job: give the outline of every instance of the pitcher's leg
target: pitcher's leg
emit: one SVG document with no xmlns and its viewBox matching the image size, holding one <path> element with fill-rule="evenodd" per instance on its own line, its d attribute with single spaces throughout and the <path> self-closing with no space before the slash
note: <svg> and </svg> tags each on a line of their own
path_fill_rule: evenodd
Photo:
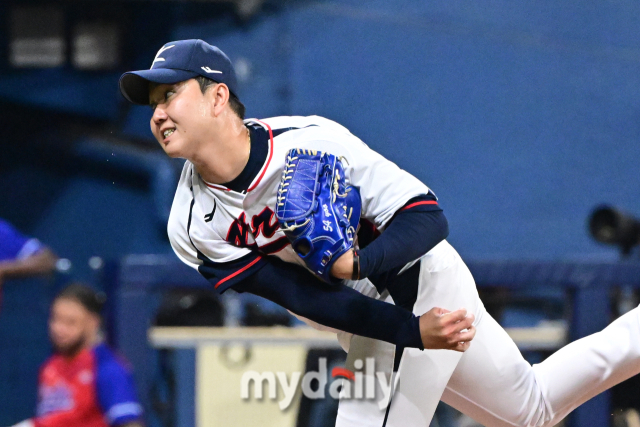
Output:
<svg viewBox="0 0 640 427">
<path fill-rule="evenodd" d="M 365 426 L 394 427 L 427 427 L 443 391 L 462 354 L 454 351 L 446 350 L 432 350 L 404 349 L 397 371 L 398 385 L 394 391 L 388 413 L 382 411 L 382 423 L 376 424 L 381 420 L 377 401 L 341 401 L 338 414 L 337 427 Z M 444 240 L 399 277 L 399 284 L 408 287 L 417 286 L 417 293 L 411 307 L 415 315 L 420 315 L 437 306 L 452 311 L 464 306 L 472 313 L 476 313 L 476 325 L 481 315 L 476 311 L 484 309 L 479 299 L 472 276 L 454 249 Z M 347 361 L 354 360 L 356 354 L 376 356 L 376 367 L 389 366 L 386 362 L 382 364 L 378 363 L 378 356 L 387 361 L 384 355 L 391 354 L 386 346 L 379 344 L 375 346 L 367 343 L 366 339 L 353 337 Z M 357 353 L 358 345 L 369 350 L 363 353 Z"/>
<path fill-rule="evenodd" d="M 340 398 L 336 427 L 428 427 L 443 391 L 462 354 L 457 352 L 444 350 L 427 350 L 423 352 L 416 349 L 406 349 L 402 356 L 398 370 L 392 377 L 394 362 L 395 346 L 387 343 L 357 336 L 353 336 L 345 367 L 351 371 L 362 373 L 361 381 L 365 383 L 371 379 L 366 376 L 371 373 L 355 365 L 359 359 L 366 364 L 367 358 L 373 358 L 375 365 L 374 379 L 375 383 L 374 399 L 354 398 L 356 385 L 354 381 L 349 381 L 351 398 Z"/>
<path fill-rule="evenodd" d="M 495 320 L 486 314 L 477 328 L 477 334 L 469 350 L 464 354 L 443 394 L 444 401 L 488 427 L 529 426 L 554 426 L 578 406 L 597 394 L 640 372 L 640 309 L 636 308 L 618 319 L 602 331 L 569 344 L 558 351 L 543 362 L 532 367 L 524 360 L 513 342 Z"/>
<path fill-rule="evenodd" d="M 385 427 L 428 427 L 433 416 L 436 408 L 449 379 L 461 357 L 462 353 L 449 350 L 428 350 L 422 351 L 415 349 L 405 349 L 398 372 L 398 384 L 392 399 Z"/>
<path fill-rule="evenodd" d="M 535 376 L 545 398 L 549 403 L 554 413 L 552 423 L 557 423 L 574 409 L 589 399 L 640 372 L 640 308 L 636 307 L 613 322 L 602 331 L 571 343 L 556 352 L 543 362 L 533 366 Z"/>
<path fill-rule="evenodd" d="M 340 399 L 335 427 L 383 427 L 388 399 L 384 400 L 385 394 L 391 385 L 395 350 L 395 345 L 355 335 L 351 339 L 345 367 L 352 372 L 356 371 L 355 363 L 358 359 L 366 364 L 366 359 L 373 358 L 375 365 L 375 372 L 372 378 L 367 378 L 367 371 L 363 372 L 363 382 L 374 381 L 375 390 L 373 399 L 354 399 L 354 381 L 343 380 L 344 383 L 349 382 L 348 386 L 344 384 L 344 387 L 351 387 L 350 398 L 345 397 L 344 392 Z M 387 387 L 383 388 L 380 381 L 385 382 Z"/>
<path fill-rule="evenodd" d="M 443 401 L 487 427 L 538 426 L 551 419 L 530 365 L 522 356 L 516 345 L 504 330 L 488 313 L 484 313 L 480 322 L 477 326 L 477 333 L 468 350 L 464 353 L 449 382 L 442 396 Z"/>
<path fill-rule="evenodd" d="M 450 350 L 431 350 L 405 349 L 398 370 L 399 383 L 392 400 L 387 421 L 387 427 L 427 427 L 432 417 L 443 391 L 463 354 Z M 476 316 L 475 327 L 484 314 L 484 308 L 478 297 L 473 278 L 455 250 L 448 243 L 443 242 L 422 258 L 418 277 L 419 285 L 416 300 L 413 306 L 414 314 L 419 315 L 437 306 L 451 311 L 463 307 Z M 412 274 L 412 270 L 406 270 L 406 281 Z"/>
</svg>

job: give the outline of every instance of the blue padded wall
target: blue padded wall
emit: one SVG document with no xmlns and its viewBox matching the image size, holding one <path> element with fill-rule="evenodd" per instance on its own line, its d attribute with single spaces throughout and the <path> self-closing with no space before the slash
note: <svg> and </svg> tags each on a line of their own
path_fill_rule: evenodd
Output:
<svg viewBox="0 0 640 427">
<path fill-rule="evenodd" d="M 47 332 L 47 320 L 52 287 L 52 283 L 42 280 L 32 279 L 17 281 L 6 281 L 3 292 L 3 303 L 0 312 L 0 425 L 11 425 L 34 414 L 36 402 L 38 367 L 48 356 L 50 351 Z"/>
<path fill-rule="evenodd" d="M 451 240 L 465 256 L 555 258 L 611 253 L 592 243 L 585 230 L 586 218 L 594 204 L 605 201 L 639 213 L 637 163 L 640 154 L 638 116 L 640 109 L 640 32 L 637 21 L 628 15 L 639 7 L 626 4 L 592 6 L 547 2 L 541 11 L 521 2 L 495 2 L 488 8 L 457 2 L 437 7 L 413 2 L 361 4 L 347 1 L 319 3 L 292 11 L 295 44 L 292 74 L 293 111 L 299 114 L 320 114 L 339 120 L 371 145 L 428 183 L 439 196 L 451 224 Z"/>
</svg>

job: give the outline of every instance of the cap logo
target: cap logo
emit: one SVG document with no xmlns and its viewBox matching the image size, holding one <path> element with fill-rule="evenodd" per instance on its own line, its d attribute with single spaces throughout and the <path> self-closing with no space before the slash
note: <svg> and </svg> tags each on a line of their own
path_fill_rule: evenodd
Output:
<svg viewBox="0 0 640 427">
<path fill-rule="evenodd" d="M 153 68 L 153 65 L 157 62 L 163 62 L 166 60 L 163 58 L 159 56 L 165 51 L 174 47 L 175 47 L 175 45 L 171 45 L 169 46 L 163 46 L 157 53 L 152 64 L 151 68 Z"/>
<path fill-rule="evenodd" d="M 201 67 L 201 69 L 208 73 L 217 73 L 222 74 L 222 71 L 214 70 L 208 67 Z"/>
</svg>

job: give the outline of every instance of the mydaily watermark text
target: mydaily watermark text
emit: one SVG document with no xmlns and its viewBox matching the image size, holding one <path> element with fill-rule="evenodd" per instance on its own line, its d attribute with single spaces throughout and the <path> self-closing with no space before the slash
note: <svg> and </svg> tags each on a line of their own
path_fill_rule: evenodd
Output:
<svg viewBox="0 0 640 427">
<path fill-rule="evenodd" d="M 290 373 L 265 371 L 261 373 L 254 371 L 248 371 L 243 374 L 241 380 L 241 398 L 247 400 L 251 398 L 251 392 L 253 388 L 253 398 L 260 400 L 266 397 L 271 400 L 278 400 L 278 384 L 282 392 L 282 397 L 278 403 L 281 410 L 286 410 L 291 404 L 299 388 L 303 395 L 312 400 L 325 398 L 328 384 L 328 394 L 335 399 L 378 399 L 378 404 L 381 409 L 387 406 L 392 386 L 389 375 L 384 372 L 375 372 L 375 358 L 367 358 L 364 363 L 360 358 L 354 361 L 354 370 L 338 367 L 332 369 L 330 381 L 328 374 L 326 358 L 319 358 L 319 371 L 308 371 L 303 376 L 301 372 Z M 379 391 L 377 394 L 376 381 L 379 387 Z"/>
</svg>

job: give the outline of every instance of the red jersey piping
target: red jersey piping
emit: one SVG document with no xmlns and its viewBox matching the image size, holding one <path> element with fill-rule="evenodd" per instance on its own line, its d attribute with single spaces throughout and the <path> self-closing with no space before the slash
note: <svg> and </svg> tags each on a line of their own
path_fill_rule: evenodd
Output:
<svg viewBox="0 0 640 427">
<path fill-rule="evenodd" d="M 243 272 L 248 269 L 259 261 L 262 257 L 259 256 L 249 264 L 230 275 L 219 281 L 219 282 L 213 287 L 217 289 L 220 285 L 227 281 Z"/>
<path fill-rule="evenodd" d="M 204 184 L 211 188 L 224 191 L 231 191 L 231 190 L 223 186 L 213 185 L 215 184 L 210 184 L 203 180 Z"/>
<path fill-rule="evenodd" d="M 402 208 L 401 210 L 405 210 L 420 205 L 436 205 L 438 204 L 437 201 L 418 201 L 420 202 L 416 202 Z"/>
<path fill-rule="evenodd" d="M 265 165 L 259 177 L 255 184 L 248 189 L 247 192 L 251 192 L 252 190 L 256 188 L 262 179 L 269 165 L 273 155 L 273 146 L 274 144 L 272 128 L 266 123 L 259 120 L 255 120 L 260 123 L 264 126 L 266 126 L 269 132 L 270 141 L 269 152 L 269 156 Z"/>
</svg>

